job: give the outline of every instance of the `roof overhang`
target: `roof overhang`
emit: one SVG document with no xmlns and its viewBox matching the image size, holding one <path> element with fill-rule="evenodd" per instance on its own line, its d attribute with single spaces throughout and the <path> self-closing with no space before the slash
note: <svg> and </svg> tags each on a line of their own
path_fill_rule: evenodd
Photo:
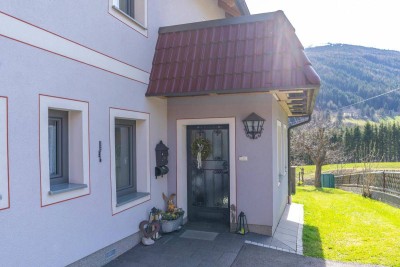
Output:
<svg viewBox="0 0 400 267">
<path fill-rule="evenodd" d="M 245 15 L 250 15 L 250 13 L 246 3 L 245 0 L 218 0 L 218 6 L 224 10 L 225 11 L 225 15 L 227 18 L 231 17 L 235 17 Z"/>
<path fill-rule="evenodd" d="M 312 113 L 320 86 L 320 79 L 304 52 L 304 49 L 297 37 L 294 29 L 282 11 L 277 12 L 180 25 L 160 28 L 149 84 L 146 96 L 171 97 L 194 96 L 221 94 L 259 93 L 271 93 L 290 117 L 304 116 Z"/>
</svg>

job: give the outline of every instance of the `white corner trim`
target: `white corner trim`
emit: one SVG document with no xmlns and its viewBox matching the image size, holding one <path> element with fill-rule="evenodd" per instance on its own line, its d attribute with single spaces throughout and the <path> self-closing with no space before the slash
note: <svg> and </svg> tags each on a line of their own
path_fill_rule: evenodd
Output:
<svg viewBox="0 0 400 267">
<path fill-rule="evenodd" d="M 9 202 L 9 183 L 8 160 L 8 119 L 7 102 L 7 98 L 3 97 L 0 97 L 0 194 L 1 198 L 0 199 L 0 210 L 3 209 L 9 208 L 10 203 Z"/>
<path fill-rule="evenodd" d="M 116 180 L 115 153 L 115 119 L 130 119 L 136 121 L 136 158 L 137 174 L 136 172 L 137 192 L 151 193 L 150 158 L 150 114 L 146 113 L 120 109 L 114 108 L 110 108 L 110 119 L 109 123 L 110 127 L 110 167 L 111 193 L 112 197 L 111 202 L 113 215 L 138 205 L 151 199 L 150 194 L 134 201 L 125 204 L 117 207 Z"/>
<path fill-rule="evenodd" d="M 0 12 L 0 35 L 13 39 L 18 41 L 71 59 L 124 77 L 141 82 L 148 85 L 150 73 L 144 71 L 106 55 L 84 46 L 43 29 L 13 17 Z"/>
<path fill-rule="evenodd" d="M 42 206 L 46 206 L 71 199 L 90 194 L 89 145 L 89 104 L 86 102 L 61 98 L 48 96 L 40 95 L 40 123 L 39 127 L 40 145 L 40 163 L 41 185 L 41 196 Z M 69 182 L 88 185 L 88 187 L 76 190 L 53 195 L 49 195 L 50 187 L 48 144 L 48 109 L 56 109 L 69 111 L 68 121 L 69 155 Z"/>
<path fill-rule="evenodd" d="M 186 136 L 187 132 L 186 126 L 191 125 L 201 125 L 224 124 L 229 124 L 229 144 L 230 176 L 230 203 L 237 207 L 236 198 L 236 155 L 235 142 L 236 139 L 235 117 L 229 118 L 217 118 L 195 119 L 185 119 L 177 120 L 177 193 L 177 206 L 187 211 L 187 140 Z M 187 213 L 185 213 L 186 217 Z"/>
</svg>

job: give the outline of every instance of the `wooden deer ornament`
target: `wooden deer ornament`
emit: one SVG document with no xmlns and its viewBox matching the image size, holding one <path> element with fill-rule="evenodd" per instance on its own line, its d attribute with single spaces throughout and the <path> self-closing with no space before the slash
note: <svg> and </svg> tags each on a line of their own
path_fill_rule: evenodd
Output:
<svg viewBox="0 0 400 267">
<path fill-rule="evenodd" d="M 173 200 L 176 195 L 177 194 L 171 194 L 169 198 L 167 198 L 167 197 L 164 193 L 162 195 L 165 202 L 166 200 L 167 206 L 167 211 L 170 212 L 174 212 L 174 211 L 176 207 L 173 201 Z"/>
</svg>

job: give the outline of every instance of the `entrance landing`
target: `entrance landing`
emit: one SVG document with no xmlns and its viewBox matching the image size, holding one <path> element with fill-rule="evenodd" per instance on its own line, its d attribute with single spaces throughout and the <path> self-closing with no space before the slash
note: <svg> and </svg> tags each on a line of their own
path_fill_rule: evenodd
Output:
<svg viewBox="0 0 400 267">
<path fill-rule="evenodd" d="M 303 231 L 304 215 L 303 205 L 292 203 L 291 205 L 287 205 L 273 236 L 268 238 L 261 238 L 257 237 L 253 238 L 250 236 L 246 239 L 245 243 L 284 251 L 298 254 L 303 255 L 302 232 Z"/>
<path fill-rule="evenodd" d="M 302 247 L 297 240 L 301 241 L 303 205 L 292 204 L 287 206 L 273 237 L 269 237 L 251 233 L 240 235 L 229 232 L 229 227 L 222 224 L 191 222 L 185 225 L 180 231 L 166 234 L 153 245 L 149 246 L 138 245 L 111 262 L 106 267 L 157 266 L 175 267 L 180 266 L 196 267 L 205 266 L 244 266 L 277 267 L 284 266 L 315 267 L 324 266 L 328 267 L 351 266 L 365 266 L 358 264 L 334 262 L 299 255 Z M 195 238 L 203 232 L 211 233 L 215 238 L 208 240 Z M 293 247 L 296 239 L 296 251 Z M 196 231 L 196 235 L 190 236 Z"/>
</svg>

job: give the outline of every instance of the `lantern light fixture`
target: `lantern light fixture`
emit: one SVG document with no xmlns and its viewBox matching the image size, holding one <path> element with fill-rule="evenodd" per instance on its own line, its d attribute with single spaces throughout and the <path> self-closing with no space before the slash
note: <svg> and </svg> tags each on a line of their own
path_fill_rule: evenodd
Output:
<svg viewBox="0 0 400 267">
<path fill-rule="evenodd" d="M 250 138 L 251 139 L 256 139 L 260 137 L 263 130 L 263 126 L 265 121 L 266 120 L 253 112 L 246 118 L 243 121 L 245 129 L 246 136 Z"/>
<path fill-rule="evenodd" d="M 248 225 L 246 216 L 243 211 L 239 214 L 238 218 L 238 222 L 236 232 L 238 234 L 244 235 L 248 233 L 249 233 L 249 227 Z"/>
</svg>

